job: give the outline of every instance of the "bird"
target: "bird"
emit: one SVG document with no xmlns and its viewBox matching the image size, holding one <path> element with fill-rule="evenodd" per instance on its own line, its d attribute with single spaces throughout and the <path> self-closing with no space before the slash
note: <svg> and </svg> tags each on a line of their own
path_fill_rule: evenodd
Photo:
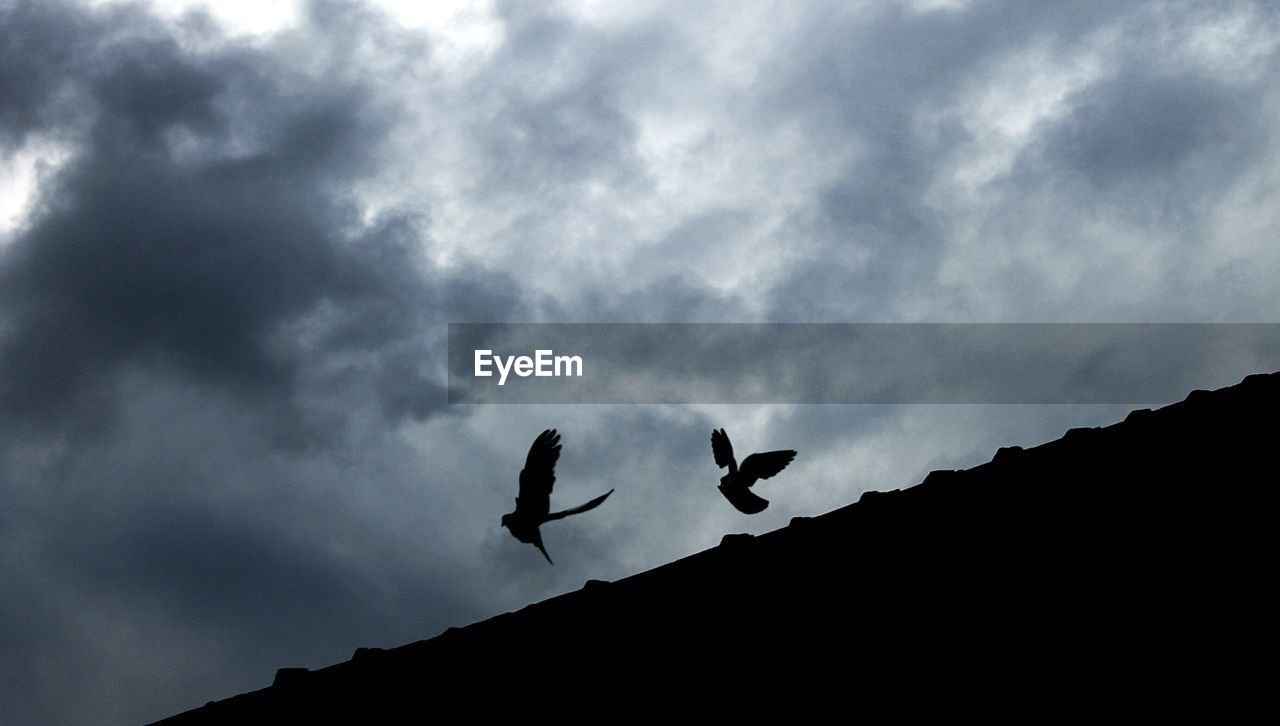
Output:
<svg viewBox="0 0 1280 726">
<path fill-rule="evenodd" d="M 787 467 L 797 454 L 795 450 L 782 450 L 751 454 L 744 459 L 740 468 L 735 460 L 732 445 L 724 429 L 712 431 L 711 440 L 715 463 L 721 468 L 727 467 L 729 472 L 720 479 L 719 490 L 734 507 L 745 514 L 756 514 L 768 507 L 769 502 L 751 491 L 750 487 L 758 480 L 771 478 Z"/>
<path fill-rule="evenodd" d="M 550 513 L 550 496 L 555 480 L 554 469 L 560 455 L 560 437 L 555 429 L 546 429 L 536 438 L 530 448 L 525 465 L 519 476 L 519 493 L 515 500 L 516 510 L 501 517 L 501 526 L 506 528 L 518 541 L 534 545 L 550 564 L 554 564 L 543 544 L 540 528 L 545 523 L 588 511 L 597 507 L 613 493 L 614 489 L 579 506 L 554 513 Z"/>
</svg>

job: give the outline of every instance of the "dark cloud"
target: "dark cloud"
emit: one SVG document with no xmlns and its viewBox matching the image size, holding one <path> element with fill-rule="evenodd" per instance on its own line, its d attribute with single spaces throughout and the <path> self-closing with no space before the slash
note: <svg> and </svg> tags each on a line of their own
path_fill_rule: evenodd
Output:
<svg viewBox="0 0 1280 726">
<path fill-rule="evenodd" d="M 99 50 L 88 77 L 76 79 L 98 110 L 71 162 L 42 193 L 53 202 L 7 251 L 0 270 L 0 295 L 9 323 L 0 356 L 8 373 L 0 390 L 0 405 L 23 421 L 65 416 L 78 398 L 104 390 L 123 365 L 173 365 L 203 384 L 240 390 L 257 400 L 298 397 L 302 368 L 328 356 L 418 346 L 400 357 L 424 352 L 424 324 L 455 311 L 503 317 L 518 295 L 510 281 L 474 268 L 439 280 L 422 257 L 420 226 L 408 217 L 391 217 L 366 226 L 341 186 L 358 181 L 374 162 L 389 112 L 368 101 L 366 88 L 320 79 L 308 82 L 276 72 L 272 55 L 232 50 L 209 57 L 183 53 L 173 40 L 143 40 Z M 391 413 L 427 413 L 427 407 L 384 379 L 409 372 L 405 360 L 394 360 L 395 373 L 375 374 Z M 324 326 L 319 349 L 300 350 L 287 336 L 291 325 Z M 253 109 L 248 119 L 226 109 Z"/>
<path fill-rule="evenodd" d="M 25 3 L 5 10 L 5 49 L 34 67 L 31 85 L 7 100 L 3 117 L 10 140 L 67 121 L 48 110 L 60 94 L 78 98 L 71 159 L 39 191 L 39 204 L 0 258 L 0 477 L 8 501 L 2 514 L 8 557 L 6 611 L 47 614 L 6 623 L 7 695 L 20 721 L 136 720 L 191 706 L 218 693 L 258 686 L 282 662 L 313 664 L 345 658 L 356 645 L 410 639 L 462 617 L 467 589 L 439 569 L 451 556 L 437 556 L 432 580 L 408 573 L 420 566 L 372 523 L 352 515 L 352 496 L 380 502 L 379 487 L 396 486 L 395 500 L 419 488 L 430 464 L 369 434 L 360 421 L 374 420 L 374 430 L 443 413 L 444 395 L 432 362 L 445 319 L 505 319 L 523 295 L 513 279 L 461 259 L 447 273 L 429 263 L 425 222 L 418 212 L 390 212 L 365 221 L 349 188 L 377 168 L 381 142 L 398 113 L 358 81 L 297 75 L 269 48 L 193 52 L 140 10 L 89 14 L 71 6 Z M 149 673 L 159 661 L 189 657 L 202 643 L 217 650 L 205 666 Z M 82 699 L 55 696 L 75 681 L 86 682 Z M 318 5 L 318 23 L 342 8 Z"/>
<path fill-rule="evenodd" d="M 1073 111 L 1057 131 L 1046 135 L 1042 142 L 1046 154 L 1067 166 L 1079 170 L 1100 186 L 1115 178 L 1140 177 L 1150 182 L 1177 173 L 1193 154 L 1215 141 L 1227 141 L 1237 144 L 1251 141 L 1239 134 L 1238 102 L 1222 80 L 1187 77 L 1169 77 L 1135 69 L 1093 88 L 1076 103 Z"/>
<path fill-rule="evenodd" d="M 339 444 L 306 455 L 282 449 L 256 435 L 256 415 L 231 402 L 198 394 L 184 380 L 133 379 L 109 437 L 81 443 L 54 468 L 44 468 L 37 492 L 20 475 L 21 450 L 7 452 L 11 507 L 4 518 L 6 548 L 23 554 L 5 559 L 6 606 L 28 615 L 5 641 L 13 691 L 46 695 L 20 701 L 31 721 L 134 721 L 181 709 L 210 691 L 231 692 L 259 687 L 282 663 L 319 664 L 344 659 L 359 645 L 403 643 L 465 619 L 474 609 L 467 587 L 457 585 L 456 565 L 426 533 L 449 531 L 444 514 L 430 500 L 431 461 L 366 441 L 368 457 Z M 130 692 L 129 698 L 91 692 L 99 688 Z M 69 702 L 56 697 L 70 688 L 80 695 Z M 404 507 L 405 523 L 384 508 Z M 176 661 L 185 665 L 169 672 L 162 664 Z M 67 677 L 85 685 L 68 687 Z"/>
<path fill-rule="evenodd" d="M 8 3 L 0 9 L 0 25 L 7 30 L 0 44 L 0 143 L 7 145 L 19 142 L 32 130 L 61 126 L 75 106 L 66 99 L 72 75 L 84 72 L 85 54 L 94 39 L 83 16 L 60 2 L 41 5 L 30 3 Z"/>
<path fill-rule="evenodd" d="M 1100 216 L 1114 216 L 1154 228 L 1163 228 L 1170 237 L 1181 238 L 1201 234 L 1198 220 L 1205 207 L 1225 195 L 1255 164 L 1272 139 L 1269 118 L 1257 108 L 1254 100 L 1259 89 L 1250 82 L 1242 88 L 1238 79 L 1134 64 L 1070 97 L 1071 112 L 1049 127 L 1025 153 L 1010 180 L 1028 190 L 1043 190 L 1057 197 L 1061 209 L 1087 209 Z"/>
</svg>

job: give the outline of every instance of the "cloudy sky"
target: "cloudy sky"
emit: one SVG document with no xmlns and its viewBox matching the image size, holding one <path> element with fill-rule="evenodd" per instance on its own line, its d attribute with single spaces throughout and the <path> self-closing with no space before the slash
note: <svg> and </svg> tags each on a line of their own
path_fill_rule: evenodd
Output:
<svg viewBox="0 0 1280 726">
<path fill-rule="evenodd" d="M 448 406 L 443 392 L 447 322 L 1271 322 L 1280 320 L 1280 136 L 1280 12 L 1266 2 L 1033 3 L 988 1 L 564 3 L 218 2 L 0 0 L 0 653 L 0 722 L 97 723 L 151 720 L 270 683 L 276 667 L 330 665 L 360 646 L 392 647 L 578 587 L 588 578 L 615 579 L 716 544 L 725 532 L 763 532 L 855 500 L 863 490 L 909 487 L 931 469 L 977 465 L 1002 445 L 1036 445 L 1072 426 L 1118 421 L 1129 406 Z M 500 530 L 528 444 L 547 426 L 564 436 L 555 501 L 569 506 L 616 487 L 601 509 L 545 528 L 554 567 Z M 801 454 L 785 475 L 766 483 L 770 510 L 748 519 L 720 499 L 708 441 L 711 427 L 727 427 L 739 449 L 796 448 Z"/>
</svg>

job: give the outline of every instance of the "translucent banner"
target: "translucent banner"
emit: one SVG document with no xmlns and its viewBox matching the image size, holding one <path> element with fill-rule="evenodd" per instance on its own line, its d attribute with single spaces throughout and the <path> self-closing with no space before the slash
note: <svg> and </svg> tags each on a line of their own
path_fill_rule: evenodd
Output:
<svg viewBox="0 0 1280 726">
<path fill-rule="evenodd" d="M 1280 369 L 1280 324 L 450 324 L 448 394 L 449 403 L 875 403 L 1163 403 L 1182 399 L 1192 389 L 1227 386 L 1249 374 Z"/>
</svg>

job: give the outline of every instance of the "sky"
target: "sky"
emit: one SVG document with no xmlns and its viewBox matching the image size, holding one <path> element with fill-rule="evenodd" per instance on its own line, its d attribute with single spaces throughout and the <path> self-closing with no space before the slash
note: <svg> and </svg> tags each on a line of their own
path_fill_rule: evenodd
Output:
<svg viewBox="0 0 1280 726">
<path fill-rule="evenodd" d="M 854 501 L 864 491 L 910 487 L 932 469 L 976 466 L 1004 445 L 1038 445 L 1073 427 L 1118 422 L 1130 405 L 448 405 L 444 392 L 446 324 L 456 322 L 1280 322 L 1280 67 L 1280 10 L 1265 2 L 1028 3 L 1014 1 L 409 3 L 0 0 L 0 653 L 0 722 L 69 724 L 148 721 L 269 684 L 278 666 L 321 667 L 349 658 L 357 646 L 394 647 L 580 587 L 586 579 L 617 579 L 715 545 L 726 532 L 764 532 Z M 501 529 L 530 442 L 552 426 L 563 436 L 553 508 L 617 489 L 600 509 L 543 528 L 554 567 Z M 724 426 L 739 451 L 796 448 L 795 463 L 755 490 L 772 503 L 760 516 L 739 515 L 718 494 L 708 434 Z"/>
</svg>

